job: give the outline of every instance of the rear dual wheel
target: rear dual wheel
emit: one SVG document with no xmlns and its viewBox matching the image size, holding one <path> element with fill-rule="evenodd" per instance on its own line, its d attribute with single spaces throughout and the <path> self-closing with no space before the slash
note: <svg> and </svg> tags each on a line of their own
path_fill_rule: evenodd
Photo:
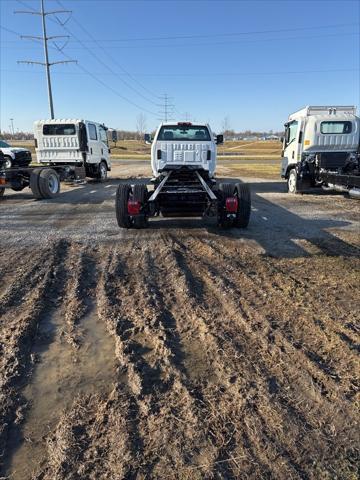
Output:
<svg viewBox="0 0 360 480">
<path fill-rule="evenodd" d="M 56 197 L 60 191 L 60 180 L 59 176 L 55 170 L 48 168 L 36 168 L 31 172 L 30 179 L 30 187 L 32 191 L 35 198 L 40 199 L 48 199 Z"/>
<path fill-rule="evenodd" d="M 248 185 L 244 183 L 231 184 L 227 183 L 219 184 L 219 189 L 222 193 L 223 206 L 225 203 L 227 198 L 232 197 L 236 197 L 238 202 L 237 210 L 235 214 L 235 218 L 229 218 L 224 208 L 222 208 L 219 217 L 219 225 L 223 228 L 229 228 L 233 227 L 240 228 L 246 228 L 249 223 L 251 211 L 251 198 L 250 189 Z"/>
<path fill-rule="evenodd" d="M 120 228 L 130 228 L 134 227 L 139 229 L 147 227 L 148 219 L 145 210 L 144 212 L 147 199 L 147 189 L 146 185 L 139 184 L 134 186 L 133 188 L 128 184 L 120 184 L 117 189 L 115 204 L 117 221 Z M 140 202 L 141 205 L 140 214 L 131 216 L 128 211 L 128 204 L 129 200 Z"/>
</svg>

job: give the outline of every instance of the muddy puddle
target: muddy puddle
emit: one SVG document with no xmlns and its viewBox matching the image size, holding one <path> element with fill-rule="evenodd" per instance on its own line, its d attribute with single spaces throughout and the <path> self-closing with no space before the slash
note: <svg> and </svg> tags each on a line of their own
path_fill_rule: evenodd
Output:
<svg viewBox="0 0 360 480">
<path fill-rule="evenodd" d="M 22 480 L 29 479 L 43 461 L 46 450 L 44 439 L 49 430 L 54 428 L 62 411 L 70 406 L 78 394 L 88 394 L 99 392 L 106 394 L 110 392 L 116 379 L 117 367 L 115 353 L 115 344 L 112 338 L 108 333 L 104 324 L 98 317 L 95 306 L 90 305 L 88 313 L 81 321 L 79 327 L 82 333 L 82 340 L 80 348 L 75 350 L 64 339 L 62 333 L 64 322 L 63 314 L 56 312 L 43 320 L 40 324 L 36 343 L 32 353 L 37 362 L 30 383 L 23 389 L 23 394 L 28 403 L 29 407 L 20 431 L 10 433 L 10 446 L 12 453 L 9 463 L 8 473 L 12 480 Z"/>
</svg>

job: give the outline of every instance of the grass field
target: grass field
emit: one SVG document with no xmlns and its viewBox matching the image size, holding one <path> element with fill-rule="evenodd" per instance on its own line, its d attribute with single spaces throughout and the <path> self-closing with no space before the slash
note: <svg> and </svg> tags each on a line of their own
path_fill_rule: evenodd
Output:
<svg viewBox="0 0 360 480">
<path fill-rule="evenodd" d="M 230 169 L 232 173 L 238 176 L 272 178 L 279 178 L 281 147 L 280 142 L 274 141 L 257 141 L 253 142 L 243 141 L 229 141 L 220 146 L 218 150 L 218 157 L 219 173 L 225 173 Z M 110 144 L 112 160 L 139 160 L 150 161 L 150 146 L 141 141 L 135 140 L 125 140 L 117 142 L 116 146 L 112 143 Z M 30 149 L 35 159 L 35 150 L 33 141 L 13 141 L 12 145 Z"/>
</svg>

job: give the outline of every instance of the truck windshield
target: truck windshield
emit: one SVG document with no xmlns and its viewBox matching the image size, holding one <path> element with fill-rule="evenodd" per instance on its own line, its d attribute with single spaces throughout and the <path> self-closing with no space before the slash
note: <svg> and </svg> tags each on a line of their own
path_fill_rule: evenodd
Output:
<svg viewBox="0 0 360 480">
<path fill-rule="evenodd" d="M 321 133 L 324 134 L 347 134 L 351 133 L 352 129 L 352 122 L 350 121 L 323 121 L 325 122 L 321 122 L 321 127 L 320 125 Z"/>
<path fill-rule="evenodd" d="M 43 127 L 43 135 L 75 135 L 76 133 L 75 125 L 73 124 L 45 124 Z"/>
<path fill-rule="evenodd" d="M 189 126 L 173 125 L 163 126 L 160 130 L 158 137 L 158 141 L 211 141 L 210 134 L 208 128 L 204 126 L 197 126 L 193 125 Z"/>
<path fill-rule="evenodd" d="M 5 142 L 0 140 L 0 148 L 8 148 L 11 146 Z"/>
</svg>

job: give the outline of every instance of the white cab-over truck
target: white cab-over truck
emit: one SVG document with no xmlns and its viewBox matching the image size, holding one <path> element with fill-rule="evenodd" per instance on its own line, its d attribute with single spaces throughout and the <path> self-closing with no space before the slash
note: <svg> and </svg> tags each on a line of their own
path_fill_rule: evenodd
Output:
<svg viewBox="0 0 360 480">
<path fill-rule="evenodd" d="M 145 134 L 145 142 L 151 145 L 151 164 L 153 173 L 152 186 L 150 190 L 143 184 L 120 184 L 117 189 L 116 200 L 116 213 L 119 226 L 125 228 L 142 228 L 147 225 L 149 217 L 161 215 L 165 217 L 202 217 L 207 216 L 216 217 L 219 225 L 224 228 L 236 227 L 244 228 L 248 225 L 251 209 L 250 191 L 247 185 L 242 183 L 222 183 L 218 184 L 214 176 L 216 167 L 217 145 L 223 142 L 223 136 L 214 134 L 208 124 L 194 124 L 187 122 L 169 122 L 160 124 L 152 140 L 149 134 Z"/>
<path fill-rule="evenodd" d="M 41 166 L 21 166 L 5 169 L 0 167 L 0 195 L 4 193 L 4 188 L 10 188 L 16 191 L 20 191 L 26 187 L 30 187 L 35 197 L 39 199 L 56 197 L 60 190 L 60 180 L 83 180 L 87 177 L 94 178 L 104 182 L 107 177 L 107 172 L 111 170 L 110 151 L 107 136 L 107 129 L 104 125 L 91 121 L 79 119 L 52 119 L 50 120 L 42 120 L 34 122 L 34 136 L 37 161 Z"/>
<path fill-rule="evenodd" d="M 285 137 L 283 141 L 281 176 L 287 180 L 289 193 L 298 193 L 303 192 L 312 187 L 332 188 L 337 190 L 349 192 L 352 196 L 360 196 L 360 119 L 356 114 L 356 108 L 352 106 L 308 106 L 290 115 L 285 125 Z"/>
</svg>

